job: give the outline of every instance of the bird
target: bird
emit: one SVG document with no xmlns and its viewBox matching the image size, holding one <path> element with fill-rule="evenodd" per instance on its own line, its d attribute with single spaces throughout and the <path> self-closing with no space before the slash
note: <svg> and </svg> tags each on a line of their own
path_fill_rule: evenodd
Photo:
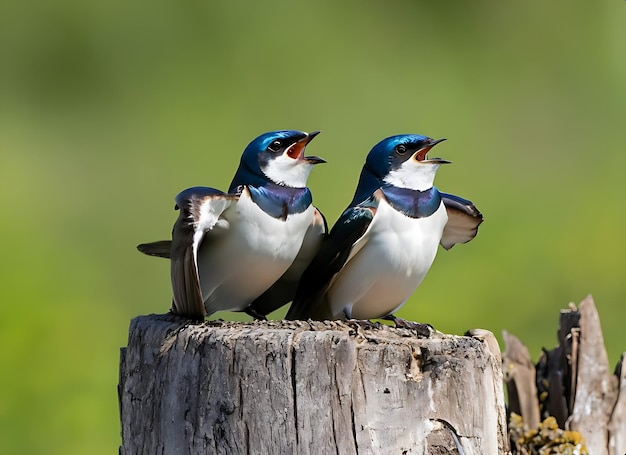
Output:
<svg viewBox="0 0 626 455">
<path fill-rule="evenodd" d="M 301 319 L 331 320 L 336 319 L 391 319 L 399 326 L 406 326 L 408 322 L 394 315 L 420 285 L 434 261 L 440 243 L 446 250 L 458 243 L 466 243 L 476 236 L 483 217 L 472 202 L 458 196 L 440 192 L 433 184 L 438 167 L 451 162 L 440 158 L 428 158 L 429 150 L 446 139 L 434 139 L 416 134 L 404 134 L 387 137 L 375 145 L 367 155 L 353 199 L 324 239 L 320 248 L 302 275 L 295 297 L 285 318 L 290 320 Z"/>
<path fill-rule="evenodd" d="M 227 193 L 214 188 L 197 186 L 185 189 L 175 197 L 175 209 L 180 211 L 172 230 L 172 239 L 137 245 L 138 251 L 153 256 L 170 258 L 173 295 L 171 313 L 200 321 L 218 311 L 243 311 L 258 319 L 264 319 L 267 314 L 292 300 L 301 274 L 314 255 L 327 231 L 326 219 L 312 203 L 312 195 L 306 183 L 312 168 L 325 160 L 316 156 L 304 156 L 305 148 L 320 131 L 308 133 L 292 129 L 266 132 L 254 139 L 245 149 Z"/>
</svg>

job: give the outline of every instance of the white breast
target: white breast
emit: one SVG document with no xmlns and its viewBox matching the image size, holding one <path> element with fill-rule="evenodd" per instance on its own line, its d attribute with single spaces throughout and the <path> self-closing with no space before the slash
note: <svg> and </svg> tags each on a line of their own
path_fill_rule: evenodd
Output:
<svg viewBox="0 0 626 455">
<path fill-rule="evenodd" d="M 328 292 L 328 299 L 334 315 L 339 316 L 343 313 L 353 318 L 364 319 L 382 317 L 394 312 L 404 303 L 421 283 L 434 260 L 447 218 L 447 214 L 443 202 L 433 215 L 423 218 L 410 218 L 392 208 L 386 201 L 382 200 L 369 228 L 354 250 L 358 251 L 349 260 L 333 282 Z"/>
<path fill-rule="evenodd" d="M 298 253 L 308 227 L 313 220 L 314 212 L 313 205 L 301 213 L 288 216 L 286 220 L 275 219 L 264 212 L 251 200 L 248 192 L 244 190 L 238 202 L 227 209 L 222 216 L 228 220 L 230 228 L 210 236 L 200 248 L 198 263 L 202 291 L 208 313 L 220 310 L 238 311 L 243 309 L 268 288 L 286 271 Z"/>
</svg>

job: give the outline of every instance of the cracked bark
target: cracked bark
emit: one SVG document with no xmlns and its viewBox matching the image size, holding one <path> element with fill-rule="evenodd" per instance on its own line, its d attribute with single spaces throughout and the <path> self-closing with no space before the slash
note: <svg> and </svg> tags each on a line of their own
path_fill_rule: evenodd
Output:
<svg viewBox="0 0 626 455">
<path fill-rule="evenodd" d="M 329 454 L 493 454 L 506 453 L 508 446 L 499 351 L 492 334 L 481 330 L 472 336 L 454 336 L 437 333 L 427 339 L 417 337 L 409 330 L 385 326 L 357 327 L 343 322 L 277 322 L 233 323 L 211 322 L 194 325 L 175 317 L 154 315 L 135 318 L 131 323 L 128 346 L 122 350 L 119 393 L 122 434 L 121 454 L 194 454 L 198 453 L 235 454 Z"/>
</svg>

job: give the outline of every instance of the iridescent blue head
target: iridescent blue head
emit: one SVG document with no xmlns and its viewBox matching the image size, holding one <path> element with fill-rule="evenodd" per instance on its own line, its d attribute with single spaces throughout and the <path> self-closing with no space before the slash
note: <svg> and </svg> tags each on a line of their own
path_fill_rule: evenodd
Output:
<svg viewBox="0 0 626 455">
<path fill-rule="evenodd" d="M 268 182 L 272 182 L 278 185 L 296 188 L 305 187 L 307 179 L 314 165 L 326 162 L 321 158 L 314 156 L 305 156 L 304 152 L 307 145 L 320 131 L 309 133 L 292 130 L 282 130 L 264 133 L 256 138 L 247 146 L 242 155 L 239 167 L 231 184 L 229 192 L 234 192 L 239 185 L 262 186 Z"/>
<path fill-rule="evenodd" d="M 384 139 L 374 146 L 367 156 L 365 165 L 362 170 L 359 183 L 354 197 L 353 204 L 361 202 L 371 196 L 374 191 L 382 186 L 389 186 L 414 190 L 425 191 L 432 188 L 436 171 L 441 164 L 445 164 L 450 162 L 439 158 L 427 158 L 428 152 L 437 144 L 446 139 L 435 140 L 425 136 L 414 134 L 405 134 L 392 136 Z"/>
</svg>

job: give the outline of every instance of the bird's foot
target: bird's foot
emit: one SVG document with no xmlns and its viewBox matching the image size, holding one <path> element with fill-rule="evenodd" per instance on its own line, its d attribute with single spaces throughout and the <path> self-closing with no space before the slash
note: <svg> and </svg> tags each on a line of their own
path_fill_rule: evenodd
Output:
<svg viewBox="0 0 626 455">
<path fill-rule="evenodd" d="M 387 320 L 394 322 L 396 328 L 402 328 L 415 331 L 418 336 L 429 338 L 434 331 L 434 328 L 429 324 L 420 323 L 406 320 L 402 318 L 397 317 L 392 314 L 387 316 L 382 319 Z"/>
<path fill-rule="evenodd" d="M 264 321 L 268 321 L 267 320 L 266 316 L 261 314 L 256 311 L 251 307 L 249 307 L 244 310 L 243 311 L 247 314 L 252 317 L 256 320 Z"/>
<path fill-rule="evenodd" d="M 376 329 L 380 328 L 380 324 L 379 323 L 371 322 L 370 320 L 348 319 L 343 322 L 347 325 L 363 329 Z"/>
<path fill-rule="evenodd" d="M 176 322 L 184 320 L 193 324 L 202 324 L 205 320 L 205 316 L 196 314 L 192 315 L 188 315 L 180 314 L 176 313 L 173 307 L 168 310 L 168 312 L 162 316 L 164 316 L 169 319 Z"/>
<path fill-rule="evenodd" d="M 366 340 L 377 344 L 378 343 L 377 339 L 370 336 L 371 335 L 381 328 L 381 324 L 377 322 L 373 322 L 368 320 L 351 319 L 347 319 L 342 322 L 351 329 L 349 333 L 352 336 L 359 336 Z"/>
</svg>

